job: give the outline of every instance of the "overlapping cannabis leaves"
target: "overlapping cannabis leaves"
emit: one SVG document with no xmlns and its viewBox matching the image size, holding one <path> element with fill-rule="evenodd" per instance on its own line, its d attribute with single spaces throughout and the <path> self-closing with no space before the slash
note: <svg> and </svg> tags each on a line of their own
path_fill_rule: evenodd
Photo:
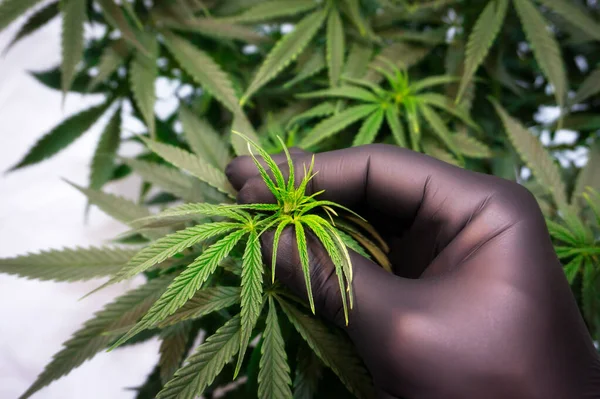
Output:
<svg viewBox="0 0 600 399">
<path fill-rule="evenodd" d="M 188 203 L 131 221 L 132 233 L 142 234 L 154 240 L 131 257 L 131 252 L 115 249 L 68 250 L 0 261 L 0 271 L 45 279 L 68 280 L 89 278 L 110 274 L 111 278 L 103 287 L 146 272 L 150 280 L 146 285 L 120 298 L 91 320 L 67 343 L 23 397 L 29 396 L 45 385 L 67 373 L 107 345 L 113 349 L 149 330 L 160 329 L 165 348 L 159 366 L 164 386 L 156 398 L 193 398 L 204 393 L 234 356 L 238 358 L 233 378 L 240 373 L 250 341 L 259 335 L 255 326 L 264 319 L 264 328 L 260 344 L 258 395 L 264 398 L 292 398 L 290 370 L 277 311 L 281 308 L 293 326 L 319 357 L 340 379 L 349 391 L 359 397 L 369 397 L 370 380 L 348 342 L 316 319 L 296 308 L 294 297 L 277 283 L 275 266 L 279 241 L 285 228 L 291 226 L 296 238 L 299 263 L 305 278 L 311 311 L 315 311 L 310 278 L 307 233 L 311 232 L 320 241 L 335 266 L 346 323 L 352 304 L 352 267 L 347 245 L 368 257 L 353 236 L 387 266 L 384 250 L 373 243 L 382 239 L 376 235 L 372 240 L 367 237 L 374 230 L 355 213 L 333 202 L 317 199 L 322 192 L 306 194 L 307 184 L 313 176 L 313 163 L 304 166 L 303 175 L 299 176 L 285 144 L 281 140 L 287 159 L 287 180 L 268 152 L 239 133 L 248 141 L 249 151 L 266 185 L 274 196 L 276 203 L 238 205 L 234 204 Z M 204 182 L 226 193 L 231 193 L 221 171 L 206 172 L 209 166 L 202 157 L 146 139 L 147 146 L 168 161 L 198 174 Z M 206 314 L 233 309 L 240 310 L 202 344 L 182 365 L 193 323 L 198 324 Z M 90 201 L 110 213 L 122 207 L 123 201 L 93 190 L 80 188 Z M 260 236 L 269 229 L 274 230 L 272 264 L 267 267 L 263 264 Z M 36 267 L 40 258 L 65 262 L 60 269 Z M 228 269 L 231 286 L 225 285 L 217 270 L 220 266 Z M 252 147 L 258 152 L 267 170 L 252 153 Z M 351 216 L 344 221 L 335 208 Z"/>
<path fill-rule="evenodd" d="M 25 396 L 30 395 L 108 347 L 137 332 L 128 343 L 158 335 L 162 341 L 160 363 L 138 392 L 139 399 L 154 398 L 164 386 L 162 397 L 187 398 L 202 390 L 208 399 L 238 371 L 248 379 L 227 393 L 227 397 L 345 397 L 348 388 L 357 396 L 369 383 L 346 340 L 334 329 L 302 311 L 273 280 L 273 268 L 243 267 L 261 263 L 257 237 L 269 226 L 278 235 L 286 225 L 298 230 L 295 236 L 303 247 L 303 233 L 314 234 L 325 246 L 336 265 L 344 305 L 350 312 L 352 296 L 347 290 L 351 276 L 344 244 L 388 267 L 385 244 L 358 218 L 341 209 L 342 219 L 331 205 L 304 197 L 267 163 L 263 174 L 279 203 L 244 208 L 234 206 L 235 191 L 222 171 L 234 155 L 250 154 L 246 139 L 230 131 L 240 131 L 269 153 L 284 151 L 285 145 L 321 151 L 375 142 L 404 146 L 469 169 L 519 181 L 535 193 L 592 335 L 600 339 L 599 230 L 597 220 L 600 162 L 598 135 L 600 131 L 600 5 L 582 0 L 171 0 L 0 0 L 0 32 L 28 10 L 32 10 L 9 44 L 9 48 L 60 15 L 62 19 L 62 63 L 54 69 L 31 73 L 38 81 L 68 97 L 69 92 L 101 94 L 104 98 L 99 104 L 67 118 L 41 138 L 13 169 L 34 165 L 59 153 L 103 119 L 108 119 L 92 159 L 88 186 L 77 188 L 106 213 L 132 227 L 116 243 L 148 246 L 143 251 L 109 247 L 50 251 L 0 261 L 0 272 L 47 280 L 72 281 L 111 276 L 111 283 L 143 272 L 149 282 L 107 306 L 69 340 Z M 145 180 L 136 203 L 99 191 L 106 184 L 134 172 Z M 161 103 L 153 82 L 168 83 L 176 88 L 167 97 L 179 104 L 165 115 L 156 112 Z M 120 145 L 133 140 L 149 150 L 133 158 L 118 157 Z M 201 329 L 211 335 L 175 375 Z M 561 115 L 552 122 L 532 118 L 544 106 L 555 106 Z M 125 128 L 133 116 L 145 127 L 133 133 Z M 573 153 L 587 152 L 589 160 L 585 166 L 573 161 Z M 572 140 L 559 142 L 560 127 L 571 130 Z M 306 270 L 306 253 L 299 251 L 300 266 Z M 248 341 L 259 336 L 258 344 L 247 350 Z M 157 215 L 147 207 L 168 207 Z M 238 352 L 238 364 L 229 362 Z"/>
</svg>

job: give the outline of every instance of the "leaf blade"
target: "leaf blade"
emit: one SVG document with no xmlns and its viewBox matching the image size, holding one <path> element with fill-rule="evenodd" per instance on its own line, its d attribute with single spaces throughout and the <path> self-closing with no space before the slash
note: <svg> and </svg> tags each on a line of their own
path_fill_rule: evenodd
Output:
<svg viewBox="0 0 600 399">
<path fill-rule="evenodd" d="M 280 40 L 266 57 L 240 101 L 242 105 L 255 93 L 264 85 L 274 78 L 298 56 L 310 41 L 314 37 L 326 18 L 326 11 L 317 11 L 303 18 L 298 24 L 293 32 L 286 35 Z"/>
<path fill-rule="evenodd" d="M 345 47 L 344 32 L 340 15 L 336 7 L 333 7 L 329 13 L 327 23 L 327 35 L 326 39 L 327 45 L 327 53 L 326 57 L 328 65 L 329 78 L 331 87 L 335 87 L 338 85 L 344 61 Z"/>
<path fill-rule="evenodd" d="M 291 383 L 290 370 L 287 359 L 283 337 L 279 325 L 276 308 L 272 297 L 269 295 L 268 302 L 269 305 L 263 343 L 261 349 L 261 356 L 259 364 L 258 385 L 258 397 L 262 399 L 288 399 L 292 397 L 292 393 L 290 387 Z"/>
</svg>

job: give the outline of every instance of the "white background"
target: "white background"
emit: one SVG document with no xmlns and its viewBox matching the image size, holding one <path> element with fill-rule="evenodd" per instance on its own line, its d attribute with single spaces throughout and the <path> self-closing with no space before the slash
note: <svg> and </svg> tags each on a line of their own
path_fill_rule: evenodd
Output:
<svg viewBox="0 0 600 399">
<path fill-rule="evenodd" d="M 0 257 L 4 258 L 42 249 L 79 246 L 100 245 L 126 228 L 93 208 L 88 223 L 84 223 L 85 198 L 59 178 L 63 177 L 80 185 L 87 185 L 90 161 L 105 120 L 101 122 L 74 144 L 54 158 L 41 164 L 7 174 L 3 173 L 19 161 L 36 140 L 67 116 L 102 100 L 91 96 L 69 95 L 61 108 L 61 93 L 46 88 L 29 76 L 27 71 L 40 71 L 56 66 L 60 56 L 60 20 L 56 20 L 16 46 L 0 60 Z M 100 284 L 101 280 L 73 284 L 31 281 L 0 274 L 0 399 L 15 399 L 26 390 L 66 339 L 107 302 L 127 289 L 131 282 L 110 288 L 82 301 L 77 300 Z M 120 399 L 133 398 L 135 394 L 124 389 L 141 385 L 157 360 L 159 343 L 155 340 L 109 353 L 102 353 L 70 374 L 33 396 L 40 399 L 102 398 Z M 110 186 L 106 189 L 134 199 L 139 182 L 131 179 Z M 12 26 L 0 34 L 0 50 L 3 50 L 18 28 Z"/>
</svg>

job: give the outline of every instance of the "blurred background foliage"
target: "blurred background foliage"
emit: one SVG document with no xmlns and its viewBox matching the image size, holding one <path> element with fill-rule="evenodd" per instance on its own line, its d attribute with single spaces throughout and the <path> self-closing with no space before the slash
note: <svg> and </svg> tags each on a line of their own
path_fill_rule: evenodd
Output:
<svg viewBox="0 0 600 399">
<path fill-rule="evenodd" d="M 594 339 L 600 337 L 600 288 L 598 284 L 600 245 L 600 154 L 600 6 L 596 0 L 268 0 L 60 0 L 0 0 L 0 31 L 25 14 L 25 19 L 9 48 L 56 17 L 62 17 L 62 63 L 51 70 L 31 72 L 39 82 L 68 96 L 70 92 L 102 94 L 105 100 L 49 129 L 13 169 L 34 165 L 58 154 L 104 117 L 108 120 L 90 165 L 89 193 L 135 172 L 145 180 L 140 190 L 139 204 L 164 206 L 181 201 L 219 201 L 224 198 L 219 192 L 198 186 L 158 156 L 145 150 L 138 134 L 122 128 L 124 118 L 137 118 L 145 127 L 140 135 L 199 154 L 222 171 L 232 155 L 247 153 L 244 142 L 229 133 L 233 128 L 259 141 L 271 152 L 281 151 L 278 135 L 288 144 L 316 152 L 377 142 L 407 147 L 461 167 L 518 181 L 535 194 L 547 219 L 557 251 Z M 178 107 L 167 116 L 155 114 L 156 80 L 169 81 Z M 159 369 L 139 392 L 139 398 L 152 397 L 161 386 Z M 119 146 L 127 141 L 141 143 L 138 157 L 127 159 L 119 156 Z M 230 142 L 232 151 L 214 155 L 215 140 Z M 256 359 L 250 359 L 249 373 L 256 373 Z M 199 333 L 195 324 L 186 334 Z"/>
</svg>

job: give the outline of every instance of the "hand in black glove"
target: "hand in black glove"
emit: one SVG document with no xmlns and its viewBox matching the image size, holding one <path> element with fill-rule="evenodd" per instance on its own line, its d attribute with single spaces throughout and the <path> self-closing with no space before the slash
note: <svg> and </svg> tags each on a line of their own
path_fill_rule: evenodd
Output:
<svg viewBox="0 0 600 399">
<path fill-rule="evenodd" d="M 387 145 L 371 145 L 317 154 L 315 160 L 315 176 L 309 185 L 308 192 L 325 191 L 320 198 L 334 201 L 353 209 L 375 226 L 388 242 L 395 276 L 353 252 L 355 307 L 350 313 L 350 325 L 346 329 L 370 371 L 381 398 L 562 398 L 600 398 L 600 362 L 554 251 L 542 215 L 534 198 L 526 189 L 509 181 L 464 170 L 411 151 Z M 318 313 L 343 326 L 343 314 L 338 284 L 334 269 L 319 242 L 314 238 L 309 241 L 313 290 Z M 227 170 L 230 181 L 239 192 L 239 203 L 275 202 L 249 157 L 240 157 L 231 162 Z M 289 230 L 283 234 L 278 250 L 277 277 L 297 294 L 307 298 L 293 231 Z M 311 154 L 296 150 L 291 153 L 298 168 L 310 163 Z M 266 262 L 270 265 L 272 236 L 263 237 Z M 284 157 L 275 158 L 285 170 Z"/>
</svg>

